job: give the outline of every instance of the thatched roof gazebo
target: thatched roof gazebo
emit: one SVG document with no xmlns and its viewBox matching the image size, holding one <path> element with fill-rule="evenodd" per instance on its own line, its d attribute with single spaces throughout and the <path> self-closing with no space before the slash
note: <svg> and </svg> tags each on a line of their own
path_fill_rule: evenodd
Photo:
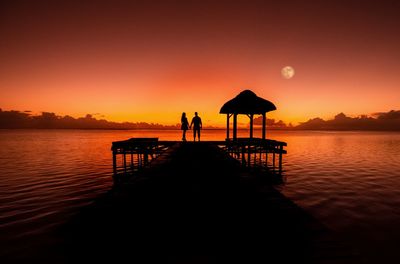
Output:
<svg viewBox="0 0 400 264">
<path fill-rule="evenodd" d="M 255 93 L 249 90 L 244 90 L 238 95 L 234 98 L 227 102 L 223 105 L 220 111 L 221 114 L 227 114 L 227 140 L 231 139 L 230 138 L 230 118 L 233 114 L 233 140 L 237 140 L 237 115 L 242 114 L 247 115 L 250 119 L 250 138 L 253 138 L 253 119 L 254 115 L 262 115 L 262 139 L 265 139 L 266 131 L 266 113 L 271 111 L 276 110 L 276 106 L 271 102 L 262 98 L 258 97 Z"/>
</svg>

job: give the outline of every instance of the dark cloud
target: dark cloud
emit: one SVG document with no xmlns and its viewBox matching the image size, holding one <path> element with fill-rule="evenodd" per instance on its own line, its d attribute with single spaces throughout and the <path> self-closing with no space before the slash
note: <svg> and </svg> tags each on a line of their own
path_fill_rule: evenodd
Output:
<svg viewBox="0 0 400 264">
<path fill-rule="evenodd" d="M 400 110 L 394 111 L 396 110 L 391 110 L 391 111 L 384 113 L 386 112 L 381 112 L 373 114 L 379 119 L 392 120 L 400 120 Z"/>
<path fill-rule="evenodd" d="M 390 110 L 392 111 L 386 112 L 375 113 L 371 116 L 363 115 L 354 118 L 346 116 L 343 112 L 335 116 L 334 119 L 328 120 L 324 120 L 320 118 L 314 118 L 302 123 L 294 128 L 296 129 L 317 130 L 369 130 L 392 131 L 400 131 L 400 111 Z"/>
<path fill-rule="evenodd" d="M 181 125 L 163 125 L 155 123 L 137 122 L 125 122 L 121 123 L 108 121 L 104 119 L 98 119 L 93 116 L 100 113 L 88 114 L 84 117 L 74 118 L 68 115 L 64 116 L 59 116 L 52 112 L 42 112 L 41 115 L 31 115 L 29 111 L 17 111 L 13 110 L 7 111 L 3 111 L 0 107 L 0 128 L 5 128 L 9 129 L 18 128 L 70 129 L 177 129 Z M 369 130 L 392 131 L 400 131 L 400 110 L 392 110 L 388 112 L 380 112 L 372 114 L 372 116 L 362 115 L 354 118 L 346 116 L 344 113 L 340 113 L 330 120 L 324 120 L 320 118 L 313 118 L 294 127 L 291 124 L 287 124 L 281 120 L 277 121 L 274 119 L 267 119 L 267 129 L 286 129 L 309 130 Z M 262 118 L 261 116 L 254 119 L 254 125 L 258 126 L 262 125 Z"/>
<path fill-rule="evenodd" d="M 284 129 L 289 127 L 288 125 L 281 120 L 277 121 L 274 120 L 276 119 L 268 119 L 267 117 L 266 124 L 267 128 L 270 129 Z M 262 124 L 262 116 L 261 116 L 254 118 L 254 122 L 253 120 L 255 126 L 261 126 Z"/>
<path fill-rule="evenodd" d="M 152 123 L 140 122 L 133 123 L 129 122 L 120 123 L 112 122 L 102 119 L 97 119 L 92 116 L 96 114 L 88 114 L 84 117 L 76 118 L 67 115 L 65 116 L 59 116 L 51 112 L 42 112 L 41 115 L 31 115 L 25 111 L 24 112 L 11 110 L 12 111 L 2 111 L 0 108 L 0 128 L 14 129 L 15 128 L 26 128 L 49 129 L 172 129 L 179 128 L 179 125 L 164 125 Z"/>
</svg>

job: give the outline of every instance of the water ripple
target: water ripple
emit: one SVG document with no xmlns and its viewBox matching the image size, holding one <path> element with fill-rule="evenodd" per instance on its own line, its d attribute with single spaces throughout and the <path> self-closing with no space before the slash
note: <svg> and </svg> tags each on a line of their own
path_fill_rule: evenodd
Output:
<svg viewBox="0 0 400 264">
<path fill-rule="evenodd" d="M 395 228 L 400 221 L 400 133 L 348 132 L 284 132 L 274 131 L 269 133 L 269 137 L 287 142 L 288 154 L 284 157 L 285 184 L 279 187 L 282 192 L 333 229 L 352 237 L 365 252 L 376 250 L 370 246 L 379 238 L 379 244 L 390 248 L 390 243 L 400 236 L 400 229 Z M 112 184 L 112 172 L 110 146 L 112 141 L 122 140 L 132 137 L 158 137 L 162 140 L 179 140 L 179 131 L 90 131 L 68 130 L 1 130 L 0 136 L 0 223 L 3 233 L 2 238 L 17 248 L 19 244 L 23 250 L 24 239 L 45 234 L 66 221 L 84 206 L 90 203 L 99 195 L 109 190 Z M 204 139 L 224 140 L 225 131 L 209 131 L 205 130 L 203 134 Z M 17 249 L 7 248 L 0 250 L 13 252 Z"/>
</svg>

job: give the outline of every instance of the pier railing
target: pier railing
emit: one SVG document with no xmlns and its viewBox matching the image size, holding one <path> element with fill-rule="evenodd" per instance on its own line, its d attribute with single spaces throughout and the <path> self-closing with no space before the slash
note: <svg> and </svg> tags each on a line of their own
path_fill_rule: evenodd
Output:
<svg viewBox="0 0 400 264">
<path fill-rule="evenodd" d="M 282 155 L 288 153 L 284 148 L 287 144 L 287 143 L 279 141 L 267 139 L 255 138 L 238 138 L 234 140 L 226 140 L 224 146 L 223 146 L 229 155 L 236 159 L 240 161 L 243 166 L 248 167 L 263 167 L 275 173 L 282 174 L 282 164 L 283 166 Z"/>
<path fill-rule="evenodd" d="M 288 145 L 284 142 L 274 140 L 255 138 L 238 138 L 234 140 L 218 141 L 211 141 L 209 142 L 217 145 L 226 151 L 232 157 L 238 160 L 244 167 L 253 168 L 253 167 L 264 168 L 275 174 L 282 174 L 283 161 L 282 156 L 287 153 L 284 147 Z M 112 143 L 113 167 L 114 182 L 118 183 L 125 178 L 133 174 L 137 171 L 147 166 L 156 158 L 172 146 L 178 141 L 159 141 L 158 138 L 132 138 L 124 141 L 117 141 Z"/>
<path fill-rule="evenodd" d="M 127 140 L 121 141 L 112 142 L 113 168 L 114 182 L 120 181 L 123 177 L 125 178 L 130 175 L 144 167 L 148 166 L 151 162 L 154 159 L 171 146 L 174 142 L 159 141 L 158 138 L 132 138 Z"/>
</svg>

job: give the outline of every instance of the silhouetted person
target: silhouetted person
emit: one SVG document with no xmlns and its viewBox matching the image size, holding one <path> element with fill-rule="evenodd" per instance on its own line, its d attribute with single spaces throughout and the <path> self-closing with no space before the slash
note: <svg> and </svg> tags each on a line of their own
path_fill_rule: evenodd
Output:
<svg viewBox="0 0 400 264">
<path fill-rule="evenodd" d="M 195 112 L 195 116 L 193 118 L 191 122 L 190 129 L 193 125 L 193 130 L 194 142 L 196 139 L 196 134 L 198 135 L 198 139 L 200 142 L 200 131 L 202 128 L 202 122 L 200 117 L 199 117 L 197 112 Z"/>
<path fill-rule="evenodd" d="M 188 120 L 186 116 L 186 113 L 184 112 L 182 113 L 181 122 L 181 130 L 183 131 L 182 134 L 182 140 L 185 141 L 186 141 L 186 132 L 189 128 L 189 125 Z"/>
</svg>

